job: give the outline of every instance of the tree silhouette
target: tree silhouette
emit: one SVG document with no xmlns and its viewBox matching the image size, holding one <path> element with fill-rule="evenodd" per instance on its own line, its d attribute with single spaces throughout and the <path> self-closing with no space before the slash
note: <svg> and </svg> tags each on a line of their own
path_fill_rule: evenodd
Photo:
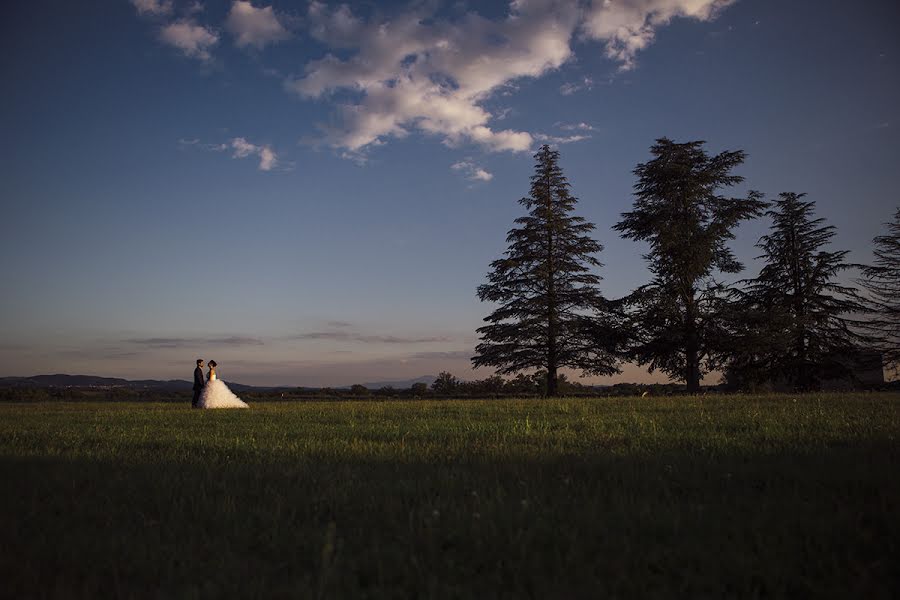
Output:
<svg viewBox="0 0 900 600">
<path fill-rule="evenodd" d="M 450 373 L 445 371 L 440 373 L 437 378 L 432 384 L 432 390 L 438 395 L 448 396 L 457 391 L 460 385 L 460 381 Z"/>
<path fill-rule="evenodd" d="M 601 278 L 590 270 L 601 265 L 594 255 L 603 247 L 588 235 L 595 227 L 581 217 L 571 214 L 577 202 L 559 165 L 559 152 L 544 144 L 535 156 L 536 162 L 529 195 L 519 200 L 529 213 L 514 220 L 518 226 L 509 231 L 507 237 L 508 247 L 503 258 L 493 261 L 487 283 L 478 287 L 478 297 L 483 301 L 495 302 L 501 305 L 484 319 L 488 324 L 477 329 L 481 338 L 472 361 L 475 367 L 492 366 L 500 373 L 507 374 L 534 369 L 546 369 L 547 395 L 557 396 L 557 372 L 560 367 L 572 367 L 586 374 L 610 375 L 618 372 L 615 348 L 619 334 L 611 307 L 597 288 Z"/>
<path fill-rule="evenodd" d="M 834 226 L 824 225 L 824 218 L 813 218 L 814 202 L 801 200 L 806 194 L 782 193 L 772 209 L 765 213 L 773 219 L 769 234 L 762 236 L 757 245 L 763 252 L 765 263 L 758 277 L 747 281 L 738 305 L 745 319 L 738 323 L 734 346 L 735 356 L 729 370 L 737 380 L 782 380 L 798 390 L 816 389 L 823 378 L 852 375 L 852 362 L 864 338 L 853 330 L 852 314 L 862 310 L 857 291 L 834 280 L 838 273 L 853 266 L 843 261 L 848 251 L 830 252 L 822 249 L 836 235 Z"/>
<path fill-rule="evenodd" d="M 744 220 L 758 216 L 766 206 L 759 193 L 751 191 L 746 198 L 731 198 L 718 195 L 718 190 L 740 184 L 744 178 L 732 174 L 733 169 L 743 163 L 746 155 L 741 151 L 724 152 L 710 157 L 703 149 L 703 141 L 677 143 L 662 137 L 651 148 L 652 160 L 638 165 L 634 171 L 638 179 L 634 186 L 635 206 L 614 226 L 626 238 L 649 243 L 650 249 L 645 256 L 654 278 L 629 296 L 631 329 L 634 336 L 627 353 L 630 359 L 686 382 L 689 394 L 699 391 L 702 374 L 716 366 L 715 361 L 720 352 L 724 287 L 713 279 L 713 272 L 736 273 L 743 268 L 725 243 L 733 237 L 732 229 Z"/>
<path fill-rule="evenodd" d="M 870 317 L 863 325 L 864 329 L 874 337 L 878 349 L 882 352 L 885 363 L 895 364 L 900 361 L 900 207 L 895 212 L 893 221 L 885 224 L 888 230 L 886 234 L 874 238 L 874 265 L 862 266 L 862 278 L 857 281 L 869 294 L 866 302 Z"/>
<path fill-rule="evenodd" d="M 415 396 L 423 396 L 427 394 L 428 390 L 428 385 L 423 382 L 417 382 L 413 383 L 410 389 L 412 394 Z"/>
</svg>

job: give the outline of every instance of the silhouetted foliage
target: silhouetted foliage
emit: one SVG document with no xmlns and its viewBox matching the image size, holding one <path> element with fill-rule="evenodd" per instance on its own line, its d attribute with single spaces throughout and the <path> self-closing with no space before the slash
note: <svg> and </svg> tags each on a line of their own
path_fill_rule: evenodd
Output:
<svg viewBox="0 0 900 600">
<path fill-rule="evenodd" d="M 564 373 L 559 373 L 557 379 L 557 391 L 559 395 L 564 396 L 577 395 L 583 391 L 584 386 L 577 382 L 569 381 L 567 377 Z M 547 384 L 547 378 L 545 370 L 540 370 L 531 375 L 531 379 L 533 383 L 533 387 L 539 395 L 543 396 L 548 395 Z"/>
<path fill-rule="evenodd" d="M 863 324 L 863 328 L 873 336 L 877 349 L 882 351 L 884 363 L 897 364 L 900 360 L 900 207 L 895 212 L 893 221 L 886 223 L 887 233 L 874 238 L 874 264 L 862 267 L 862 277 L 858 282 L 868 293 L 866 304 L 869 313 L 868 318 Z"/>
<path fill-rule="evenodd" d="M 503 395 L 505 387 L 505 381 L 500 375 L 494 375 L 485 379 L 462 384 L 472 396 L 493 396 L 497 397 Z"/>
<path fill-rule="evenodd" d="M 757 244 L 762 250 L 765 263 L 758 277 L 745 282 L 746 288 L 737 293 L 737 319 L 733 341 L 733 354 L 727 375 L 733 382 L 756 383 L 763 381 L 784 382 L 796 390 L 818 389 L 821 379 L 852 376 L 852 360 L 861 348 L 862 336 L 853 330 L 850 315 L 862 310 L 855 288 L 841 285 L 834 280 L 838 273 L 853 266 L 844 262 L 847 251 L 823 251 L 834 235 L 834 226 L 824 225 L 824 218 L 812 218 L 815 202 L 801 200 L 806 194 L 782 193 L 772 209 L 765 213 L 773 219 L 769 234 L 762 236 Z"/>
<path fill-rule="evenodd" d="M 505 391 L 510 395 L 517 396 L 524 396 L 539 393 L 540 387 L 535 382 L 533 378 L 520 372 L 515 378 L 507 381 L 504 387 Z"/>
<path fill-rule="evenodd" d="M 722 313 L 726 306 L 724 286 L 713 279 L 713 272 L 738 273 L 743 267 L 725 243 L 734 237 L 732 231 L 741 221 L 759 216 L 766 206 L 758 192 L 749 192 L 747 198 L 730 198 L 718 194 L 718 190 L 740 184 L 744 179 L 731 171 L 744 162 L 745 152 L 731 151 L 709 156 L 702 147 L 703 141 L 677 143 L 661 137 L 651 149 L 653 159 L 636 167 L 635 201 L 633 210 L 622 215 L 622 220 L 614 226 L 626 238 L 647 242 L 651 249 L 645 256 L 653 277 L 652 281 L 638 289 L 627 299 L 630 305 L 630 328 L 634 336 L 628 351 L 628 358 L 686 382 L 689 394 L 699 392 L 701 376 L 715 366 L 722 351 Z"/>
<path fill-rule="evenodd" d="M 461 382 L 449 372 L 441 372 L 432 384 L 432 389 L 436 395 L 449 396 L 457 392 Z"/>
<path fill-rule="evenodd" d="M 529 196 L 518 200 L 528 211 L 528 215 L 515 219 L 517 226 L 507 234 L 508 248 L 503 258 L 492 262 L 487 284 L 478 287 L 480 300 L 498 303 L 499 307 L 484 319 L 488 324 L 478 329 L 481 338 L 472 361 L 475 367 L 487 366 L 496 367 L 498 373 L 507 374 L 538 368 L 546 370 L 547 395 L 558 395 L 557 369 L 561 367 L 572 367 L 587 374 L 610 375 L 618 372 L 615 352 L 619 331 L 609 302 L 604 299 L 598 288 L 600 277 L 590 270 L 601 265 L 594 255 L 602 250 L 602 246 L 588 235 L 596 227 L 583 218 L 571 214 L 577 201 L 559 165 L 559 152 L 544 145 L 535 155 L 536 163 Z"/>
<path fill-rule="evenodd" d="M 364 386 L 360 384 L 355 384 L 350 387 L 350 393 L 355 396 L 366 396 L 370 393 L 369 389 Z"/>
<path fill-rule="evenodd" d="M 419 382 L 412 384 L 410 390 L 413 395 L 419 397 L 425 396 L 428 392 L 428 385 L 423 382 Z"/>
</svg>

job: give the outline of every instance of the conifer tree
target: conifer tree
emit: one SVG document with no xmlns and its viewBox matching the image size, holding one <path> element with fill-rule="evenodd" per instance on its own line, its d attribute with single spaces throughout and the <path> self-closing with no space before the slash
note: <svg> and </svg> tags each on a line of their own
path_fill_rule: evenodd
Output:
<svg viewBox="0 0 900 600">
<path fill-rule="evenodd" d="M 893 221 L 885 224 L 888 230 L 886 234 L 874 238 L 874 265 L 862 266 L 862 277 L 858 282 L 868 292 L 867 305 L 869 317 L 863 324 L 863 328 L 873 336 L 877 348 L 882 352 L 885 364 L 897 364 L 900 360 L 900 207 L 895 212 Z"/>
<path fill-rule="evenodd" d="M 761 237 L 757 245 L 763 252 L 765 263 L 757 278 L 746 281 L 739 304 L 744 320 L 736 324 L 741 333 L 735 337 L 735 359 L 729 369 L 737 380 L 756 380 L 783 381 L 798 391 L 818 388 L 822 379 L 852 375 L 852 363 L 865 338 L 854 330 L 853 314 L 862 310 L 857 291 L 836 281 L 837 274 L 853 266 L 843 261 L 848 251 L 828 251 L 823 249 L 835 235 L 835 226 L 824 225 L 824 218 L 813 218 L 815 202 L 802 200 L 805 194 L 782 193 L 772 209 L 766 213 L 773 220 L 769 234 Z"/>
<path fill-rule="evenodd" d="M 647 242 L 650 247 L 646 256 L 653 279 L 630 295 L 630 327 L 635 335 L 628 352 L 630 359 L 686 382 L 688 393 L 698 393 L 703 373 L 714 368 L 721 351 L 726 288 L 713 278 L 714 272 L 737 273 L 743 268 L 725 243 L 734 237 L 732 231 L 741 221 L 758 216 L 766 206 L 759 193 L 750 191 L 745 199 L 720 196 L 718 190 L 740 184 L 743 178 L 731 172 L 746 159 L 743 151 L 731 151 L 709 156 L 703 148 L 704 141 L 677 143 L 662 137 L 651 148 L 653 159 L 636 167 L 635 201 L 633 210 L 622 215 L 622 220 L 614 226 L 626 238 Z"/>
<path fill-rule="evenodd" d="M 494 366 L 499 374 L 507 374 L 536 369 L 546 370 L 547 396 L 558 395 L 558 369 L 564 367 L 576 368 L 586 374 L 610 375 L 618 372 L 615 348 L 618 332 L 614 312 L 599 290 L 600 277 L 591 270 L 602 266 L 595 256 L 603 247 L 588 234 L 596 227 L 582 217 L 572 214 L 578 199 L 570 194 L 570 186 L 559 165 L 559 152 L 544 144 L 535 155 L 536 164 L 531 180 L 530 195 L 519 200 L 529 213 L 515 220 L 516 226 L 507 235 L 508 248 L 503 257 L 492 262 L 487 283 L 478 287 L 478 298 L 496 303 L 500 306 L 484 319 L 487 324 L 477 329 L 481 340 L 472 359 L 474 367 Z"/>
</svg>

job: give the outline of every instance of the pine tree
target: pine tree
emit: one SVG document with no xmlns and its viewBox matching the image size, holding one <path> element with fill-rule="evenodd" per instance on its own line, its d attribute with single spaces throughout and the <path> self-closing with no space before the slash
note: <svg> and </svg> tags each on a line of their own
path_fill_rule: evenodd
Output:
<svg viewBox="0 0 900 600">
<path fill-rule="evenodd" d="M 595 227 L 582 217 L 571 214 L 577 202 L 559 165 L 559 152 L 545 145 L 535 154 L 536 163 L 529 196 L 518 200 L 529 212 L 514 221 L 518 226 L 509 231 L 507 236 L 508 248 L 503 258 L 493 261 L 487 283 L 478 287 L 478 297 L 483 301 L 498 303 L 499 307 L 484 319 L 488 324 L 477 329 L 482 339 L 472 360 L 474 367 L 493 366 L 501 375 L 536 369 L 546 370 L 547 396 L 556 396 L 558 392 L 558 368 L 565 367 L 580 369 L 584 374 L 610 375 L 618 372 L 615 347 L 618 334 L 613 309 L 600 293 L 598 285 L 601 278 L 590 270 L 602 265 L 594 256 L 603 247 L 588 235 Z"/>
<path fill-rule="evenodd" d="M 726 304 L 724 286 L 713 279 L 714 272 L 737 273 L 743 268 L 725 243 L 734 237 L 732 231 L 741 221 L 758 216 L 766 206 L 759 193 L 750 191 L 747 198 L 731 198 L 718 195 L 718 190 L 740 184 L 744 179 L 731 172 L 746 159 L 743 151 L 732 151 L 710 156 L 703 149 L 703 141 L 677 143 L 661 137 L 651 149 L 653 159 L 637 166 L 633 173 L 639 178 L 634 187 L 634 211 L 624 213 L 615 228 L 626 238 L 649 243 L 650 248 L 645 257 L 654 278 L 629 296 L 631 328 L 635 335 L 628 353 L 631 359 L 686 382 L 689 394 L 699 392 L 702 374 L 716 367 L 722 339 L 722 312 Z"/>
<path fill-rule="evenodd" d="M 806 194 L 782 193 L 772 209 L 766 213 L 773 221 L 768 235 L 762 236 L 757 245 L 763 252 L 765 264 L 757 278 L 746 281 L 739 304 L 747 317 L 738 327 L 744 331 L 737 338 L 735 358 L 729 370 L 741 380 L 780 380 L 799 390 L 816 389 L 823 379 L 852 375 L 852 362 L 864 339 L 853 327 L 852 315 L 862 310 L 856 290 L 835 281 L 836 274 L 853 266 L 843 261 L 848 251 L 827 251 L 823 249 L 835 235 L 835 226 L 824 225 L 824 218 L 813 218 L 815 202 L 801 200 Z"/>
<path fill-rule="evenodd" d="M 888 233 L 874 238 L 874 265 L 862 266 L 862 277 L 858 282 L 869 294 L 866 303 L 870 318 L 863 323 L 863 327 L 874 339 L 877 348 L 881 351 L 886 364 L 897 364 L 900 360 L 900 207 L 895 212 L 893 222 L 885 223 Z"/>
</svg>

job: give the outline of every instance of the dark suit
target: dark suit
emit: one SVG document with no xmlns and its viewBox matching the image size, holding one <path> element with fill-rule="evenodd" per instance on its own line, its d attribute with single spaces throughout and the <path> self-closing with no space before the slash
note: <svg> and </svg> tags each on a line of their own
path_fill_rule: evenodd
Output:
<svg viewBox="0 0 900 600">
<path fill-rule="evenodd" d="M 205 384 L 203 371 L 201 367 L 195 367 L 194 376 L 192 407 L 196 407 L 202 390 Z"/>
</svg>

